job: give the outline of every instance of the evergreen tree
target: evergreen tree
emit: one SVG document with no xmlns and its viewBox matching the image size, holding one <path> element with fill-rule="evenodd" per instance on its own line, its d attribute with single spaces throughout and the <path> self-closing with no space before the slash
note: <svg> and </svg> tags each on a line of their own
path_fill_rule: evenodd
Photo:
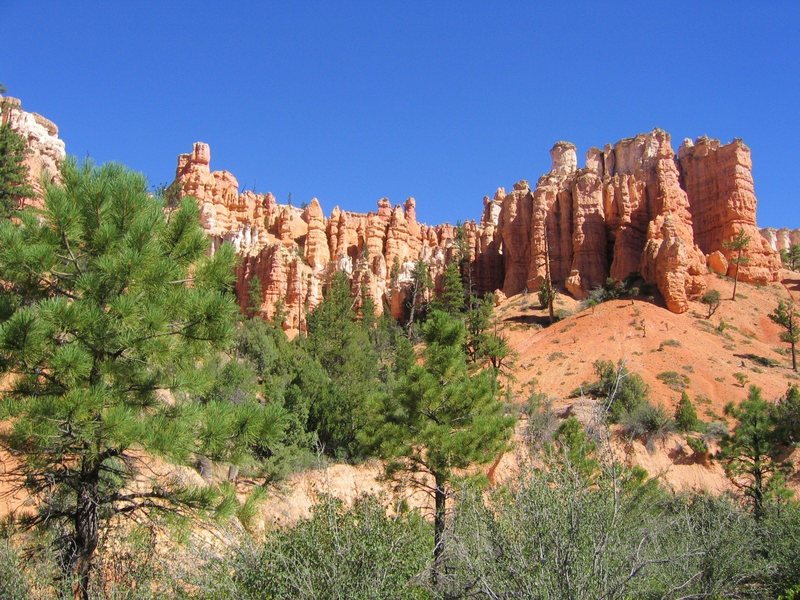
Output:
<svg viewBox="0 0 800 600">
<path fill-rule="evenodd" d="M 2 123 L 3 102 L 0 98 L 0 141 L 0 216 L 5 217 L 18 208 L 20 201 L 24 198 L 32 196 L 34 192 L 28 184 L 28 169 L 24 162 L 28 149 L 25 141 L 20 135 L 13 131 L 8 123 Z"/>
<path fill-rule="evenodd" d="M 454 316 L 462 314 L 464 306 L 465 294 L 459 264 L 454 261 L 447 264 L 442 276 L 440 292 L 432 303 L 432 309 L 441 311 Z"/>
<path fill-rule="evenodd" d="M 788 445 L 794 445 L 800 443 L 800 389 L 795 385 L 790 385 L 785 395 L 779 399 L 776 403 L 771 406 L 771 415 L 776 427 L 775 431 L 776 441 L 781 444 Z"/>
<path fill-rule="evenodd" d="M 684 391 L 676 408 L 674 419 L 679 430 L 685 432 L 693 431 L 697 429 L 699 422 L 696 411 L 687 393 Z"/>
<path fill-rule="evenodd" d="M 160 203 L 149 196 L 144 178 L 117 165 L 95 166 L 67 161 L 63 168 L 63 186 L 47 186 L 42 213 L 22 211 L 18 222 L 0 222 L 0 269 L 4 280 L 0 329 L 0 368 L 10 389 L 0 406 L 0 417 L 11 424 L 0 436 L 2 447 L 20 459 L 20 469 L 6 477 L 26 487 L 39 502 L 39 512 L 30 523 L 48 526 L 60 523 L 67 529 L 62 548 L 75 598 L 89 598 L 90 573 L 105 521 L 115 514 L 179 512 L 236 506 L 232 490 L 187 488 L 170 481 L 138 482 L 134 489 L 127 486 L 137 474 L 141 450 L 177 461 L 191 461 L 195 455 L 234 461 L 245 460 L 251 443 L 275 431 L 277 415 L 249 398 L 238 404 L 210 400 L 200 404 L 184 393 L 197 384 L 196 365 L 230 341 L 237 309 L 231 290 L 235 255 L 230 245 L 223 245 L 212 258 L 207 255 L 208 241 L 200 226 L 196 201 L 188 199 L 166 219 Z M 176 401 L 167 404 L 157 392 L 171 390 Z"/>
<path fill-rule="evenodd" d="M 249 318 L 254 318 L 260 315 L 261 311 L 261 307 L 263 300 L 263 291 L 261 282 L 258 276 L 252 278 L 248 284 L 247 306 L 246 313 Z"/>
<path fill-rule="evenodd" d="M 730 240 L 723 244 L 725 248 L 737 252 L 732 261 L 736 266 L 732 298 L 735 302 L 740 269 L 741 265 L 748 263 L 748 258 L 742 254 L 749 246 L 751 239 L 746 233 L 744 229 L 740 229 L 736 235 Z"/>
<path fill-rule="evenodd" d="M 770 405 L 761 397 L 761 390 L 755 386 L 750 386 L 749 395 L 738 407 L 732 405 L 726 406 L 726 413 L 737 420 L 737 424 L 731 433 L 722 439 L 719 457 L 723 463 L 727 475 L 734 485 L 742 491 L 752 504 L 754 516 L 759 519 L 763 516 L 765 502 L 769 493 L 780 490 L 782 481 L 781 472 L 784 466 L 779 459 L 779 446 L 775 442 L 775 426 L 770 414 Z"/>
<path fill-rule="evenodd" d="M 420 258 L 415 263 L 412 271 L 411 278 L 410 297 L 408 301 L 408 318 L 406 324 L 406 328 L 409 335 L 411 335 L 415 320 L 425 312 L 425 303 L 429 292 L 433 285 L 428 268 L 425 262 Z"/>
<path fill-rule="evenodd" d="M 343 457 L 357 458 L 363 454 L 358 439 L 366 418 L 365 408 L 370 404 L 372 395 L 380 392 L 378 357 L 374 350 L 367 326 L 358 319 L 348 277 L 339 271 L 334 276 L 324 300 L 308 317 L 308 336 L 304 343 L 310 355 L 319 361 L 330 380 L 321 398 L 311 406 L 309 427 L 315 431 L 328 452 Z"/>
<path fill-rule="evenodd" d="M 788 269 L 793 270 L 798 270 L 800 267 L 800 245 L 794 244 L 788 248 L 780 251 L 781 260 Z"/>
<path fill-rule="evenodd" d="M 555 319 L 554 312 L 554 302 L 557 296 L 557 292 L 548 276 L 543 281 L 539 290 L 538 294 L 541 307 L 548 309 L 550 323 L 553 323 Z"/>
<path fill-rule="evenodd" d="M 466 357 L 463 351 L 465 331 L 462 321 L 440 311 L 434 311 L 424 326 L 424 335 L 427 346 L 424 352 L 424 365 L 414 364 L 391 394 L 387 395 L 380 410 L 375 411 L 374 440 L 381 455 L 388 459 L 387 473 L 392 476 L 402 473 L 422 474 L 430 478 L 430 483 L 421 484 L 434 498 L 434 563 L 433 577 L 436 581 L 444 546 L 446 502 L 456 471 L 474 464 L 484 464 L 496 458 L 505 448 L 512 431 L 514 419 L 504 414 L 503 406 L 494 396 L 491 374 L 485 371 L 469 377 Z"/>
<path fill-rule="evenodd" d="M 800 339 L 800 316 L 794 306 L 793 302 L 787 302 L 780 300 L 776 309 L 768 315 L 770 319 L 784 329 L 780 336 L 780 340 L 790 344 L 793 371 L 797 371 L 796 350 L 796 345 Z"/>
</svg>

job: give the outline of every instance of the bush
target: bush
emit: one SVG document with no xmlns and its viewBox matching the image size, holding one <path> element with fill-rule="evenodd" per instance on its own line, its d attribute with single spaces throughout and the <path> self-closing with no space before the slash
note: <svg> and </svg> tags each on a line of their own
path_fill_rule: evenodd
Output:
<svg viewBox="0 0 800 600">
<path fill-rule="evenodd" d="M 666 371 L 658 374 L 657 378 L 674 391 L 683 392 L 690 382 L 690 380 L 687 376 L 674 371 Z"/>
<path fill-rule="evenodd" d="M 647 402 L 638 405 L 634 410 L 623 415 L 621 421 L 623 434 L 629 437 L 641 439 L 649 450 L 653 450 L 657 442 L 663 441 L 674 428 L 674 424 L 667 412 L 661 405 L 654 405 Z"/>
<path fill-rule="evenodd" d="M 527 416 L 527 425 L 525 433 L 525 441 L 531 449 L 538 449 L 551 442 L 558 427 L 558 418 L 553 409 L 552 404 L 552 400 L 542 393 L 534 393 L 529 398 L 524 411 Z"/>
<path fill-rule="evenodd" d="M 738 382 L 741 387 L 744 388 L 749 378 L 748 375 L 742 372 L 735 372 L 733 375 L 734 379 Z"/>
<path fill-rule="evenodd" d="M 704 459 L 708 453 L 708 446 L 706 442 L 701 438 L 694 437 L 690 437 L 686 440 L 688 445 L 692 450 L 694 454 L 695 458 Z"/>
<path fill-rule="evenodd" d="M 7 600 L 27 600 L 30 596 L 30 592 L 22 572 L 21 565 L 18 557 L 8 540 L 0 539 L 0 598 Z"/>
<path fill-rule="evenodd" d="M 715 290 L 710 290 L 701 297 L 700 302 L 707 306 L 708 312 L 706 318 L 710 318 L 718 308 L 721 302 L 721 296 L 719 291 Z"/>
<path fill-rule="evenodd" d="M 721 421 L 714 421 L 705 425 L 704 430 L 705 428 L 704 439 L 707 440 L 718 440 L 723 438 L 728 435 L 729 429 L 726 423 Z"/>
<path fill-rule="evenodd" d="M 662 341 L 659 345 L 658 351 L 662 351 L 666 347 L 681 347 L 681 343 L 677 340 L 673 339 L 669 339 Z"/>
<path fill-rule="evenodd" d="M 267 598 L 390 598 L 407 599 L 426 598 L 427 594 L 420 586 L 419 576 L 425 570 L 431 545 L 432 528 L 415 513 L 390 518 L 375 497 L 363 496 L 350 509 L 337 499 L 325 497 L 314 507 L 311 518 L 300 522 L 291 528 L 275 531 L 258 547 L 243 545 L 232 559 L 216 567 L 200 585 L 208 599 L 233 598 L 240 600 L 259 600 Z"/>
<path fill-rule="evenodd" d="M 606 407 L 611 422 L 618 422 L 622 415 L 633 411 L 640 405 L 646 402 L 648 395 L 648 386 L 638 374 L 629 372 L 623 361 L 619 361 L 616 366 L 611 361 L 599 360 L 594 362 L 594 368 L 599 380 L 588 386 L 586 391 L 591 395 L 605 400 Z"/>
</svg>

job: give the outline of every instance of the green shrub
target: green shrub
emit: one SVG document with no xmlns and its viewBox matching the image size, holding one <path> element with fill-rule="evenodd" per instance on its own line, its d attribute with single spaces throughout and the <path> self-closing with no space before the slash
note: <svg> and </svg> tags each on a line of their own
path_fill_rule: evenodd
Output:
<svg viewBox="0 0 800 600">
<path fill-rule="evenodd" d="M 20 560 L 8 540 L 0 539 L 0 598 L 7 600 L 25 600 L 30 597 L 30 593 L 22 571 Z"/>
<path fill-rule="evenodd" d="M 708 312 L 706 318 L 710 318 L 718 308 L 721 302 L 721 296 L 719 291 L 715 290 L 710 290 L 703 295 L 700 300 L 703 304 L 707 306 Z"/>
<path fill-rule="evenodd" d="M 611 422 L 618 422 L 622 415 L 633 411 L 637 407 L 647 401 L 649 389 L 647 385 L 639 375 L 628 370 L 623 361 L 619 361 L 616 366 L 612 361 L 598 360 L 593 365 L 599 381 L 588 385 L 585 391 L 589 394 L 603 400 Z"/>
<path fill-rule="evenodd" d="M 677 340 L 673 339 L 669 339 L 662 341 L 659 345 L 658 351 L 662 351 L 666 347 L 681 347 L 681 343 Z"/>
<path fill-rule="evenodd" d="M 290 528 L 274 531 L 260 546 L 241 546 L 233 558 L 216 566 L 201 585 L 207 599 L 234 598 L 238 600 L 257 600 L 273 598 L 343 598 L 408 599 L 427 598 L 428 594 L 420 585 L 431 547 L 432 529 L 417 513 L 388 517 L 384 508 L 374 497 L 362 496 L 349 508 L 337 499 L 325 497 L 314 507 L 312 517 Z"/>
<path fill-rule="evenodd" d="M 664 408 L 660 405 L 653 405 L 648 402 L 644 402 L 631 411 L 624 414 L 621 420 L 623 434 L 631 438 L 641 439 L 649 450 L 653 450 L 657 442 L 663 441 L 674 428 L 674 423 Z"/>
<path fill-rule="evenodd" d="M 687 393 L 683 392 L 680 400 L 677 406 L 674 419 L 678 430 L 686 432 L 697 430 L 699 422 L 696 411 Z"/>
<path fill-rule="evenodd" d="M 733 375 L 734 379 L 738 382 L 741 387 L 744 388 L 749 378 L 748 375 L 742 372 L 735 372 Z"/>
<path fill-rule="evenodd" d="M 686 440 L 688 445 L 692 450 L 696 458 L 703 458 L 707 455 L 708 451 L 708 446 L 705 440 L 701 438 L 695 437 L 690 437 Z"/>
<path fill-rule="evenodd" d="M 526 442 L 531 449 L 535 449 L 540 448 L 552 441 L 558 426 L 558 418 L 553 409 L 552 404 L 552 400 L 543 393 L 533 393 L 529 398 L 524 411 L 527 417 L 527 424 L 525 434 L 525 438 Z"/>
<path fill-rule="evenodd" d="M 689 377 L 674 371 L 665 371 L 657 375 L 657 379 L 661 381 L 671 389 L 682 393 L 690 383 Z"/>
</svg>

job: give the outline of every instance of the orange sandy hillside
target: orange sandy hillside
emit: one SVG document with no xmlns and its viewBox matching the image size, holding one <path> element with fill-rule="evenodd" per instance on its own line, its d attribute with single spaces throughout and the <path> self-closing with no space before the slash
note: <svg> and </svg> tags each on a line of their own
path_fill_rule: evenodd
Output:
<svg viewBox="0 0 800 600">
<path fill-rule="evenodd" d="M 768 400 L 781 396 L 790 383 L 800 383 L 800 378 L 791 370 L 785 344 L 779 341 L 780 330 L 767 316 L 781 299 L 789 298 L 787 288 L 800 297 L 800 275 L 785 273 L 782 284 L 760 287 L 739 283 L 736 302 L 731 302 L 732 282 L 709 274 L 707 286 L 720 292 L 724 302 L 710 319 L 706 319 L 707 307 L 696 301 L 685 314 L 676 314 L 646 301 L 616 300 L 581 312 L 580 303 L 567 296 L 560 296 L 555 310 L 571 314 L 551 326 L 546 312 L 540 309 L 537 294 L 513 296 L 496 308 L 497 324 L 516 354 L 512 368 L 516 402 L 523 403 L 531 391 L 543 392 L 552 398 L 554 408 L 563 415 L 567 408 L 581 420 L 590 420 L 592 400 L 568 397 L 585 382 L 595 382 L 594 360 L 625 360 L 629 369 L 641 375 L 649 386 L 651 402 L 662 404 L 672 414 L 681 393 L 657 377 L 671 371 L 673 380 L 684 383 L 702 421 L 724 420 L 723 410 L 726 402 L 743 400 L 747 392 L 733 376 L 737 371 L 746 374 L 748 384 L 760 386 Z M 663 442 L 648 451 L 640 440 L 614 442 L 614 453 L 631 465 L 641 466 L 668 487 L 678 490 L 703 490 L 715 493 L 734 490 L 718 462 L 696 463 L 682 435 L 672 434 Z M 491 470 L 497 483 L 514 477 L 517 461 L 514 452 L 499 458 Z"/>
<path fill-rule="evenodd" d="M 731 301 L 732 282 L 709 274 L 707 281 L 709 288 L 719 290 L 724 300 L 716 313 L 708 320 L 706 306 L 694 301 L 686 313 L 676 314 L 646 301 L 617 300 L 604 303 L 591 310 L 580 311 L 579 303 L 561 295 L 555 309 L 575 313 L 548 327 L 547 315 L 539 308 L 536 294 L 514 296 L 502 303 L 496 312 L 499 325 L 517 354 L 513 370 L 520 392 L 526 384 L 535 383 L 536 389 L 553 397 L 558 408 L 575 402 L 567 397 L 583 383 L 595 381 L 593 361 L 624 359 L 629 369 L 641 375 L 650 387 L 650 399 L 672 411 L 681 394 L 658 378 L 659 374 L 673 372 L 672 378 L 685 383 L 686 391 L 696 404 L 700 418 L 707 421 L 719 418 L 727 401 L 740 401 L 748 393 L 733 376 L 739 371 L 747 376 L 746 386 L 753 384 L 762 388 L 765 398 L 774 399 L 784 393 L 790 383 L 800 383 L 800 378 L 791 370 L 790 359 L 785 353 L 787 345 L 779 341 L 780 330 L 767 316 L 782 298 L 788 298 L 787 288 L 780 284 L 759 287 L 739 282 L 736 302 Z M 793 283 L 800 289 L 800 278 Z M 517 400 L 525 401 L 521 392 Z"/>
</svg>

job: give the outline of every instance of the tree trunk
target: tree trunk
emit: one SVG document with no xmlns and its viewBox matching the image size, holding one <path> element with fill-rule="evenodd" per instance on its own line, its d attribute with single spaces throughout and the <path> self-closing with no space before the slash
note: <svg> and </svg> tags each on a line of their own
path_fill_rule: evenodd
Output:
<svg viewBox="0 0 800 600">
<path fill-rule="evenodd" d="M 793 369 L 796 373 L 797 371 L 796 352 L 795 343 L 791 341 L 792 366 Z"/>
<path fill-rule="evenodd" d="M 732 299 L 734 302 L 736 298 L 736 291 L 738 283 L 739 272 L 741 256 L 741 251 L 737 252 L 736 265 L 736 270 L 734 282 L 734 285 Z"/>
<path fill-rule="evenodd" d="M 97 477 L 94 475 L 91 482 L 83 485 L 79 491 L 76 510 L 74 518 L 74 533 L 75 553 L 71 566 L 71 573 L 73 581 L 72 594 L 74 600 L 89 600 L 89 582 L 93 556 L 98 544 L 99 537 L 98 526 L 98 520 Z"/>
<path fill-rule="evenodd" d="M 444 549 L 445 511 L 446 506 L 445 481 L 440 475 L 435 474 L 435 504 L 434 527 L 434 543 L 433 558 L 434 558 L 431 575 L 434 588 L 437 586 L 440 571 L 442 567 L 442 557 Z"/>
</svg>

